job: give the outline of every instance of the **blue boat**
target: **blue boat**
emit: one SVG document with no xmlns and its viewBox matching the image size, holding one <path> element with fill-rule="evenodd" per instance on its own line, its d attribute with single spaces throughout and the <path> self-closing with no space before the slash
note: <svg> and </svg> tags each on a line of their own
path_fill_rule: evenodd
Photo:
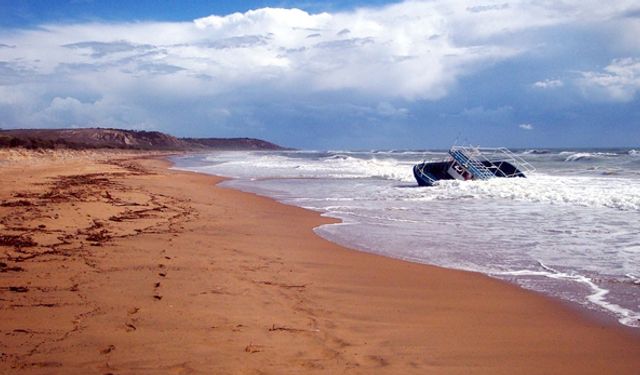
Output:
<svg viewBox="0 0 640 375">
<path fill-rule="evenodd" d="M 497 177 L 526 177 L 524 173 L 529 173 L 535 170 L 533 166 L 506 148 L 482 148 L 470 146 L 452 146 L 445 160 L 439 161 L 425 161 L 413 167 L 414 176 L 420 186 L 432 186 L 439 180 L 485 180 Z"/>
</svg>

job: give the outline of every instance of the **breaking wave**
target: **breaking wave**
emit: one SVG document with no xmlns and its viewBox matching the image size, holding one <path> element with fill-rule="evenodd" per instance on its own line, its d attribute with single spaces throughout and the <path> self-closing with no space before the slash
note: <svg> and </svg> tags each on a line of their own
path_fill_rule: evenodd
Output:
<svg viewBox="0 0 640 375">
<path fill-rule="evenodd" d="M 433 188 L 424 189 L 425 199 L 495 199 L 519 201 L 557 205 L 568 205 L 584 207 L 607 208 L 628 211 L 640 211 L 640 182 L 636 180 L 610 177 L 563 177 L 539 175 L 535 175 L 525 179 L 495 179 L 484 181 L 459 181 L 455 180 L 441 181 Z"/>
<path fill-rule="evenodd" d="M 594 153 L 588 152 L 578 152 L 576 153 L 572 153 L 568 155 L 565 159 L 566 162 L 570 162 L 586 160 L 594 160 L 601 159 L 619 156 L 615 153 L 595 152 Z"/>
<path fill-rule="evenodd" d="M 522 152 L 522 155 L 545 155 L 553 153 L 551 152 L 553 151 L 542 149 L 532 149 Z"/>
<path fill-rule="evenodd" d="M 621 177 L 607 169 L 597 175 L 585 176 L 554 176 L 536 173 L 525 179 L 493 179 L 485 181 L 467 181 L 447 180 L 438 182 L 435 187 L 399 190 L 393 189 L 381 195 L 385 197 L 392 197 L 403 200 L 420 200 L 495 199 L 525 202 L 600 208 L 604 207 L 627 211 L 640 211 L 640 180 Z M 229 155 L 222 153 L 209 157 L 212 164 L 198 169 L 207 173 L 213 173 L 235 178 L 269 179 L 276 178 L 381 179 L 411 184 L 415 182 L 412 172 L 412 166 L 418 161 L 387 157 L 379 157 L 370 153 L 363 155 L 341 152 L 320 154 L 313 157 L 293 157 L 289 155 L 256 153 L 248 153 L 246 157 L 239 158 L 237 154 Z M 594 153 L 569 153 L 566 159 L 574 161 L 597 158 L 609 158 L 617 154 L 600 152 Z"/>
<path fill-rule="evenodd" d="M 259 178 L 337 178 L 342 179 L 365 178 L 377 178 L 407 182 L 413 182 L 413 177 L 411 169 L 414 161 L 403 162 L 393 158 L 372 157 L 364 158 L 342 152 L 327 154 L 321 157 L 311 158 L 300 158 L 271 154 L 251 154 L 245 158 L 232 157 L 226 158 L 223 154 L 209 157 L 211 161 L 216 163 L 211 168 L 217 173 L 230 177 L 242 178 L 250 175 Z"/>
</svg>

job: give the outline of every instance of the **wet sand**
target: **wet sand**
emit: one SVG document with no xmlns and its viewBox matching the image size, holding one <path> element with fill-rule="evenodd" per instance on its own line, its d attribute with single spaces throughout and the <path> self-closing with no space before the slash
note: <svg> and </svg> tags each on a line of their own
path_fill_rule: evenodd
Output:
<svg viewBox="0 0 640 375">
<path fill-rule="evenodd" d="M 0 373 L 23 374 L 191 374 L 376 373 L 407 374 L 640 374 L 640 336 L 634 331 L 581 314 L 561 303 L 481 275 L 413 264 L 346 249 L 317 237 L 311 228 L 331 221 L 314 213 L 249 194 L 216 187 L 219 178 L 169 170 L 167 161 L 133 155 L 90 152 L 55 157 L 50 155 L 15 154 L 0 164 Z"/>
</svg>

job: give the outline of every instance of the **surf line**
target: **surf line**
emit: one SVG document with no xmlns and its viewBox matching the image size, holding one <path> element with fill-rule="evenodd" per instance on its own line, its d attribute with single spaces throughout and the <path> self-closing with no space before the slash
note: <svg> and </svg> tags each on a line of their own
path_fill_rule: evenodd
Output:
<svg viewBox="0 0 640 375">
<path fill-rule="evenodd" d="M 592 294 L 587 296 L 587 300 L 591 303 L 615 314 L 618 318 L 618 322 L 626 326 L 637 328 L 640 327 L 640 313 L 626 308 L 610 302 L 606 300 L 606 295 L 609 294 L 609 290 L 600 287 L 591 279 L 582 275 L 569 274 L 561 272 L 550 267 L 539 261 L 537 262 L 544 271 L 529 270 L 507 271 L 503 272 L 491 273 L 491 275 L 500 276 L 540 276 L 554 279 L 571 281 L 580 283 L 586 285 L 592 290 Z"/>
</svg>

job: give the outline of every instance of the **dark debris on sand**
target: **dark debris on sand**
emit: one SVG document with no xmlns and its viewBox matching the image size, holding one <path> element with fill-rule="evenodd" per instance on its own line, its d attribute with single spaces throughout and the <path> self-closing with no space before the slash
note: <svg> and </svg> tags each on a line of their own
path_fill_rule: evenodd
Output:
<svg viewBox="0 0 640 375">
<path fill-rule="evenodd" d="M 0 246 L 10 246 L 18 248 L 27 247 L 33 247 L 39 245 L 34 241 L 30 237 L 21 235 L 0 235 Z"/>
</svg>

